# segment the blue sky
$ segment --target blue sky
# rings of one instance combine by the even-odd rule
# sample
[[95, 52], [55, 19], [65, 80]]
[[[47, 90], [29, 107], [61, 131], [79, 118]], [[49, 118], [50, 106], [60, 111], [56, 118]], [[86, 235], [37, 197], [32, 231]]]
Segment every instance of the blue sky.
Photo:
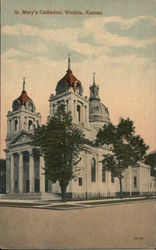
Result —
[[[16, 9], [21, 13], [24, 10], [34, 10], [38, 11], [43, 10], [62, 10], [63, 14], [66, 9], [83, 11], [84, 14], [86, 10], [102, 11], [101, 19], [106, 19], [101, 28], [101, 32], [103, 31], [108, 32], [109, 35], [115, 35], [120, 38], [125, 38], [134, 40], [134, 42], [147, 40], [147, 46], [137, 46], [137, 44], [122, 44], [122, 46], [112, 43], [107, 50], [107, 55], [114, 56], [120, 55], [122, 56], [132, 54], [136, 54], [136, 56], [144, 55], [154, 61], [153, 53], [154, 55], [155, 47], [154, 41], [150, 44], [150, 40], [155, 38], [156, 28], [155, 19], [156, 9], [154, 0], [130, 0], [132, 1], [124, 0], [97, 0], [65, 1], [59, 0], [55, 1], [51, 0], [28, 0], [30, 1], [22, 0], [13, 1], [6, 0], [2, 2], [2, 27], [4, 26], [15, 28], [21, 24], [31, 27], [35, 27], [39, 30], [44, 31], [45, 29], [50, 30], [57, 30], [62, 32], [67, 28], [73, 30], [73, 37], [74, 35], [74, 29], [79, 29], [80, 34], [76, 34], [77, 40], [81, 43], [88, 44], [92, 46], [98, 47], [100, 46], [100, 42], [94, 32], [94, 26], [93, 30], [89, 30], [85, 35], [81, 33], [80, 29], [83, 29], [85, 21], [98, 16], [88, 15], [55, 15], [23, 15], [21, 14], [17, 15], [13, 14]], [[65, 41], [66, 40], [57, 41], [51, 38], [48, 42], [46, 39], [46, 44], [49, 48], [48, 55], [55, 60], [63, 60], [68, 51], [72, 51], [74, 61], [78, 61], [87, 60], [88, 56], [84, 53], [79, 53], [71, 48], [70, 44]], [[2, 38], [2, 51], [5, 52], [10, 48], [19, 49], [24, 51], [24, 44], [30, 44], [34, 45], [38, 36], [32, 35], [28, 36], [26, 31], [22, 27], [19, 31], [18, 35], [12, 35], [6, 32], [5, 33]], [[44, 37], [39, 37], [40, 41], [44, 43], [45, 41]], [[131, 20], [131, 25], [126, 23]], [[124, 52], [121, 51], [123, 47]]]

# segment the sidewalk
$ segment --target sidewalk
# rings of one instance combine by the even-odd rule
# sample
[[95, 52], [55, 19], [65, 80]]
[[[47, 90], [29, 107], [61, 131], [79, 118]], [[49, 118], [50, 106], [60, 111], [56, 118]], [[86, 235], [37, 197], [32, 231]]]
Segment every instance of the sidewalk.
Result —
[[14, 200], [10, 199], [6, 200], [0, 200], [0, 206], [18, 207], [31, 208], [50, 209], [58, 209], [58, 210], [82, 208], [96, 207], [100, 206], [109, 205], [122, 204], [134, 202], [147, 201], [154, 199], [156, 199], [156, 196], [155, 196], [148, 198], [144, 196], [142, 197], [138, 197], [118, 198], [112, 198], [96, 200], [68, 201], [64, 202], [60, 201], [44, 200], [43, 201], [35, 200]]

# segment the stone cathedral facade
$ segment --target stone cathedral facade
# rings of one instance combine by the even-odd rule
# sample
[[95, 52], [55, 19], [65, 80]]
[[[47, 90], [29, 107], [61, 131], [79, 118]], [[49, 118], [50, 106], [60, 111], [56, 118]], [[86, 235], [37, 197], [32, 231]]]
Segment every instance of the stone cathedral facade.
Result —
[[[6, 190], [7, 194], [17, 198], [17, 196], [25, 198], [32, 198], [37, 197], [42, 199], [46, 198], [57, 199], [60, 189], [58, 183], [54, 184], [47, 180], [43, 169], [44, 165], [44, 161], [42, 157], [33, 157], [32, 153], [31, 138], [35, 127], [41, 125], [41, 114], [37, 112], [34, 102], [28, 95], [25, 89], [25, 80], [23, 80], [23, 87], [21, 95], [12, 102], [12, 111], [9, 111], [7, 115], [7, 123], [6, 154]], [[99, 88], [95, 80], [95, 74], [93, 74], [93, 81], [90, 87], [90, 96], [89, 98], [83, 95], [83, 86], [80, 80], [79, 80], [74, 76], [70, 67], [70, 57], [68, 60], [68, 68], [63, 78], [57, 83], [55, 95], [51, 94], [49, 99], [50, 109], [50, 117], [52, 117], [60, 103], [64, 103], [66, 107], [66, 112], [71, 111], [73, 123], [83, 130], [87, 139], [95, 140], [97, 132], [103, 125], [111, 123], [108, 108], [100, 101]], [[101, 162], [103, 154], [107, 153], [109, 149], [105, 147], [99, 148], [88, 146], [86, 150], [80, 154], [82, 159], [79, 163], [79, 167], [81, 167], [81, 171], [78, 177], [70, 182], [67, 188], [68, 195], [73, 198], [94, 198], [115, 196], [119, 191], [119, 182], [118, 178], [113, 178], [110, 172], [106, 172]], [[139, 168], [130, 167], [125, 171], [123, 181], [123, 191], [131, 194], [136, 193], [142, 194], [155, 192], [156, 188], [155, 178], [150, 175], [150, 169], [147, 165], [141, 164]]]

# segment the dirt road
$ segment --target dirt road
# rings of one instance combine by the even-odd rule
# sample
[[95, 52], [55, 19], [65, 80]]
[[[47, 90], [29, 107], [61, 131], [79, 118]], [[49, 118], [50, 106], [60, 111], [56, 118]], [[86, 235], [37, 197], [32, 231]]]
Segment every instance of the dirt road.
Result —
[[147, 248], [155, 246], [156, 224], [156, 204], [154, 200], [152, 201], [141, 201], [136, 203], [112, 205], [107, 205], [98, 207], [67, 210], [48, 210], [28, 208], [24, 208], [0, 207], [0, 248], [9, 248], [50, 249], [65, 248], [63, 249], [82, 248], [129, 248]]

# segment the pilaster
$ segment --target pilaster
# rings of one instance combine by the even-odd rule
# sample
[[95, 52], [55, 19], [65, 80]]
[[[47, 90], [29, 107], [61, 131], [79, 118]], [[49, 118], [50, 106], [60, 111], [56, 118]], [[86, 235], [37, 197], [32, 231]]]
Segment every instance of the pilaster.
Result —
[[11, 159], [10, 172], [11, 186], [11, 193], [14, 193], [14, 154], [11, 154]]
[[19, 154], [19, 193], [22, 193], [23, 191], [23, 154], [21, 151]]
[[30, 192], [34, 192], [34, 158], [31, 151], [29, 153], [29, 183], [30, 187], [29, 185], [29, 190]]
[[44, 166], [44, 161], [43, 157], [40, 157], [40, 191], [41, 193], [45, 193], [45, 179], [44, 168], [43, 170]]
[[11, 181], [10, 172], [11, 164], [11, 160], [9, 156], [7, 156], [6, 161], [6, 193], [10, 193], [11, 191]]

